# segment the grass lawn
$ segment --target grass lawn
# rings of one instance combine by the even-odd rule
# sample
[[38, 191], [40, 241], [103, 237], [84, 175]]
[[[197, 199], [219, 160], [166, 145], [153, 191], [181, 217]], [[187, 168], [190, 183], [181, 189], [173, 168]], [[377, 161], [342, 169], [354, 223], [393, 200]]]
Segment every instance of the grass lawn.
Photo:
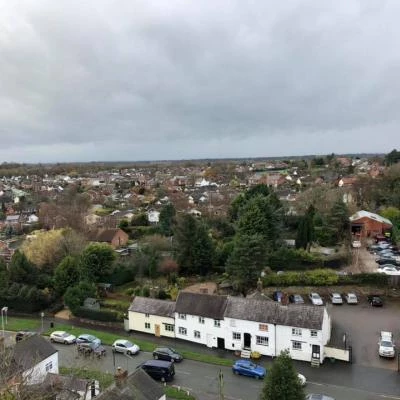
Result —
[[[148, 352], [152, 352], [157, 345], [151, 342], [148, 342], [140, 339], [132, 338], [132, 336], [115, 334], [93, 329], [82, 328], [67, 324], [58, 324], [56, 323], [54, 328], [46, 332], [45, 335], [49, 335], [54, 330], [64, 330], [76, 336], [78, 336], [83, 333], [91, 334], [99, 338], [103, 344], [110, 345], [116, 340], [123, 338], [132, 341], [139, 346], [142, 351]], [[202, 362], [212, 364], [226, 366], [232, 366], [232, 360], [226, 359], [211, 355], [198, 353], [181, 349], [178, 347], [174, 346], [175, 349], [182, 354], [184, 358]]]
[[41, 326], [41, 321], [36, 319], [27, 319], [11, 317], [7, 317], [7, 324], [5, 324], [5, 319], [4, 322], [4, 326], [5, 330], [13, 331], [26, 330], [36, 330], [40, 328]]
[[187, 394], [187, 392], [183, 390], [179, 390], [178, 388], [171, 386], [166, 386], [165, 389], [165, 393], [167, 396], [167, 398], [182, 400], [195, 400], [197, 399], [193, 396], [189, 394]]

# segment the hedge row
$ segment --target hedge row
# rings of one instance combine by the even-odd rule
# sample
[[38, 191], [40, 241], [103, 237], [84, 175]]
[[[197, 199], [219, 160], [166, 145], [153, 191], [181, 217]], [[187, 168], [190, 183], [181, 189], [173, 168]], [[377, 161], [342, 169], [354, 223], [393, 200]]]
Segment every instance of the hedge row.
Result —
[[81, 307], [80, 307], [73, 311], [74, 316], [91, 319], [93, 320], [111, 322], [122, 321], [123, 319], [120, 314], [120, 313], [109, 310], [93, 310]]
[[294, 272], [290, 271], [282, 274], [269, 274], [263, 278], [263, 286], [326, 286], [341, 285], [356, 284], [354, 285], [370, 284], [378, 286], [386, 286], [388, 283], [389, 277], [384, 274], [375, 273], [351, 275], [339, 275], [334, 271], [326, 269], [317, 269], [312, 271], [300, 272]]

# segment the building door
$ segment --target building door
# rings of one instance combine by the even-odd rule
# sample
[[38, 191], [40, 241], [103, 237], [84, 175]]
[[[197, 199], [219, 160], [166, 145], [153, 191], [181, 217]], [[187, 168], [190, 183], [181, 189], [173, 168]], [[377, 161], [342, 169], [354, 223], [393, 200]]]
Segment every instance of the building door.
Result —
[[251, 348], [251, 334], [247, 333], [244, 333], [244, 348]]
[[225, 342], [224, 338], [217, 338], [217, 347], [220, 349], [225, 349]]
[[320, 346], [318, 345], [312, 345], [312, 358], [315, 359], [320, 359]]
[[155, 324], [155, 335], [156, 337], [160, 337], [161, 336], [160, 333], [160, 326], [159, 324]]

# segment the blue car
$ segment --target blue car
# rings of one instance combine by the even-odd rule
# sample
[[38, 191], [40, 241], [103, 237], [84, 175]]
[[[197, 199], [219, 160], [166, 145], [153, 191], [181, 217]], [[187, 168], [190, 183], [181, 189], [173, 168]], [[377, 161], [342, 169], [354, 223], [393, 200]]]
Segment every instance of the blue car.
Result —
[[89, 334], [81, 334], [76, 338], [76, 342], [77, 344], [88, 343], [93, 343], [97, 345], [99, 345], [101, 344], [101, 340], [94, 336]]
[[266, 374], [266, 370], [265, 368], [261, 366], [256, 364], [249, 360], [239, 360], [235, 362], [236, 363], [232, 366], [232, 370], [234, 374], [239, 375], [243, 375], [253, 377], [257, 379], [262, 379], [264, 378]]

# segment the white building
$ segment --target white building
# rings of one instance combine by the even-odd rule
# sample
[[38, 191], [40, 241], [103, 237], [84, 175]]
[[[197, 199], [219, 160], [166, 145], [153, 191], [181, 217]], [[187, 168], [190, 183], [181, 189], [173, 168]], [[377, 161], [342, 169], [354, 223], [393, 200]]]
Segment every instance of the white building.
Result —
[[314, 358], [318, 358], [321, 363], [324, 358], [324, 346], [329, 342], [331, 330], [331, 321], [325, 307], [292, 305], [287, 307], [271, 301], [234, 297], [229, 297], [224, 316], [226, 331], [225, 347], [229, 350], [240, 350], [244, 349], [258, 352], [263, 355], [272, 356], [277, 356], [284, 350], [288, 349], [292, 358], [297, 360], [310, 361]]
[[150, 223], [154, 224], [158, 224], [159, 222], [160, 211], [152, 210], [147, 213], [147, 218], [149, 222]]
[[175, 302], [137, 296], [133, 301], [128, 311], [129, 325], [129, 330], [133, 330], [152, 334], [158, 336], [175, 337], [175, 320], [174, 318]]
[[[274, 357], [279, 355], [284, 350], [289, 350], [291, 357], [297, 360], [318, 362], [322, 363], [325, 357], [325, 347], [330, 340], [331, 330], [331, 322], [330, 317], [325, 307], [292, 305], [286, 306], [268, 300], [204, 294], [185, 292], [180, 292], [175, 303], [145, 298], [136, 298], [129, 309], [129, 329], [155, 334], [153, 324], [173, 323], [171, 314], [174, 310], [175, 322], [175, 337], [180, 339], [203, 344], [209, 347], [222, 348], [234, 351], [258, 352], [262, 355]], [[169, 307], [167, 312], [163, 307]], [[148, 326], [144, 328], [147, 320]]]
[[13, 355], [13, 359], [16, 364], [16, 369], [20, 371], [22, 380], [26, 385], [39, 384], [44, 381], [48, 373], [59, 374], [58, 351], [45, 339], [38, 335], [34, 335], [16, 343]]
[[227, 301], [227, 296], [218, 296], [185, 292], [180, 292], [176, 302], [175, 313], [176, 337], [181, 339], [203, 344], [209, 347], [225, 348], [225, 334], [224, 313]]

